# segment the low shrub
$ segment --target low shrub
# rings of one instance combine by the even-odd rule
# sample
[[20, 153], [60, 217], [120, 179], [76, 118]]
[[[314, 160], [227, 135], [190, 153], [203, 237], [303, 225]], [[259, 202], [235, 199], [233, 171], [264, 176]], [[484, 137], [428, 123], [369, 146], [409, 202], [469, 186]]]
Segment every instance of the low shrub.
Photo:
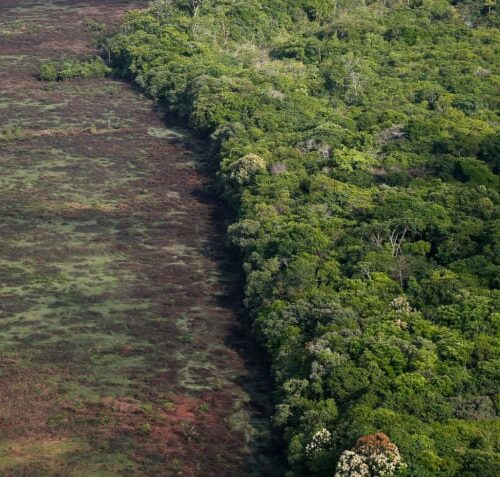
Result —
[[37, 74], [38, 79], [42, 81], [58, 81], [72, 79], [83, 79], [104, 77], [111, 73], [111, 68], [107, 66], [103, 59], [99, 57], [93, 56], [82, 59], [66, 59], [59, 61], [49, 61], [40, 65]]

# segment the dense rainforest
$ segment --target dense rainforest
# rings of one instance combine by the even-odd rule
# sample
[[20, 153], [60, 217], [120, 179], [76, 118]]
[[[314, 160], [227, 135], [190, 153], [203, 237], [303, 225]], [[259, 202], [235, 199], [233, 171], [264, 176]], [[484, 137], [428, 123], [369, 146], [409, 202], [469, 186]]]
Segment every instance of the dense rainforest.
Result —
[[290, 476], [337, 476], [492, 477], [498, 475], [500, 426], [498, 385], [500, 377], [499, 314], [499, 205], [500, 139], [498, 125], [498, 50], [500, 38], [495, 0], [158, 0], [146, 10], [130, 12], [120, 31], [103, 45], [115, 68], [210, 141], [222, 193], [237, 217], [228, 230], [228, 238], [240, 251], [246, 279], [245, 302], [257, 339], [270, 355], [277, 403], [274, 420], [286, 440]]

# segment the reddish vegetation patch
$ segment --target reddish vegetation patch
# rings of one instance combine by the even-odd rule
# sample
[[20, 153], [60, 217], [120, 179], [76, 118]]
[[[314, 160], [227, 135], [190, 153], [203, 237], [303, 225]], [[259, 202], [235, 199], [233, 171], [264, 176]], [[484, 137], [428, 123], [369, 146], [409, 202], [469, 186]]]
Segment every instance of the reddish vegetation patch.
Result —
[[364, 452], [370, 454], [370, 453], [385, 452], [393, 452], [397, 449], [390, 439], [386, 434], [381, 432], [376, 434], [363, 436], [358, 439], [355, 446], [355, 450]]

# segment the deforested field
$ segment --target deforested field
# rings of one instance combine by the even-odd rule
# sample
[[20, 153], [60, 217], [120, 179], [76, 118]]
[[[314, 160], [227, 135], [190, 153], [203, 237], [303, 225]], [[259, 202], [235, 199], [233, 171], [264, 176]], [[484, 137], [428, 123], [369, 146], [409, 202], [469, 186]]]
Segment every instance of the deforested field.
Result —
[[105, 78], [43, 83], [34, 76], [39, 64], [52, 58], [75, 58], [92, 53], [93, 25], [100, 24], [111, 30], [131, 7], [144, 7], [147, 2], [105, 1], [60, 1], [0, 0], [0, 476], [76, 476], [275, 475], [276, 468], [271, 461], [269, 422], [270, 393], [262, 363], [248, 351], [246, 327], [241, 317], [240, 279], [224, 243], [225, 212], [211, 197], [206, 145], [181, 128], [167, 127], [151, 101], [125, 83]]

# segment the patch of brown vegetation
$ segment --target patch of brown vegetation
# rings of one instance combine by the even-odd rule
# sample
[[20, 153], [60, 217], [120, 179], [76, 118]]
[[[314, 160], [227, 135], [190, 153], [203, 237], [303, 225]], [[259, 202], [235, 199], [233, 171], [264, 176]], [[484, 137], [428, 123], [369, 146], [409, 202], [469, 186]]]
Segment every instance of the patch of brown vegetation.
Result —
[[3, 94], [10, 93], [8, 92], [19, 90], [28, 90], [33, 87], [36, 80], [32, 75], [22, 77], [21, 74], [19, 77], [3, 79], [2, 84], [2, 90]]
[[391, 441], [389, 437], [384, 433], [381, 432], [376, 434], [363, 436], [358, 439], [355, 446], [355, 450], [363, 450], [372, 453], [380, 451], [388, 451], [393, 452], [396, 447]]
[[58, 391], [56, 386], [52, 384], [50, 378], [54, 373], [51, 369], [45, 368], [37, 370], [23, 365], [19, 357], [1, 355], [0, 360], [0, 410], [0, 418], [1, 440], [8, 440], [28, 436], [40, 439], [52, 435], [48, 419], [58, 410]]

